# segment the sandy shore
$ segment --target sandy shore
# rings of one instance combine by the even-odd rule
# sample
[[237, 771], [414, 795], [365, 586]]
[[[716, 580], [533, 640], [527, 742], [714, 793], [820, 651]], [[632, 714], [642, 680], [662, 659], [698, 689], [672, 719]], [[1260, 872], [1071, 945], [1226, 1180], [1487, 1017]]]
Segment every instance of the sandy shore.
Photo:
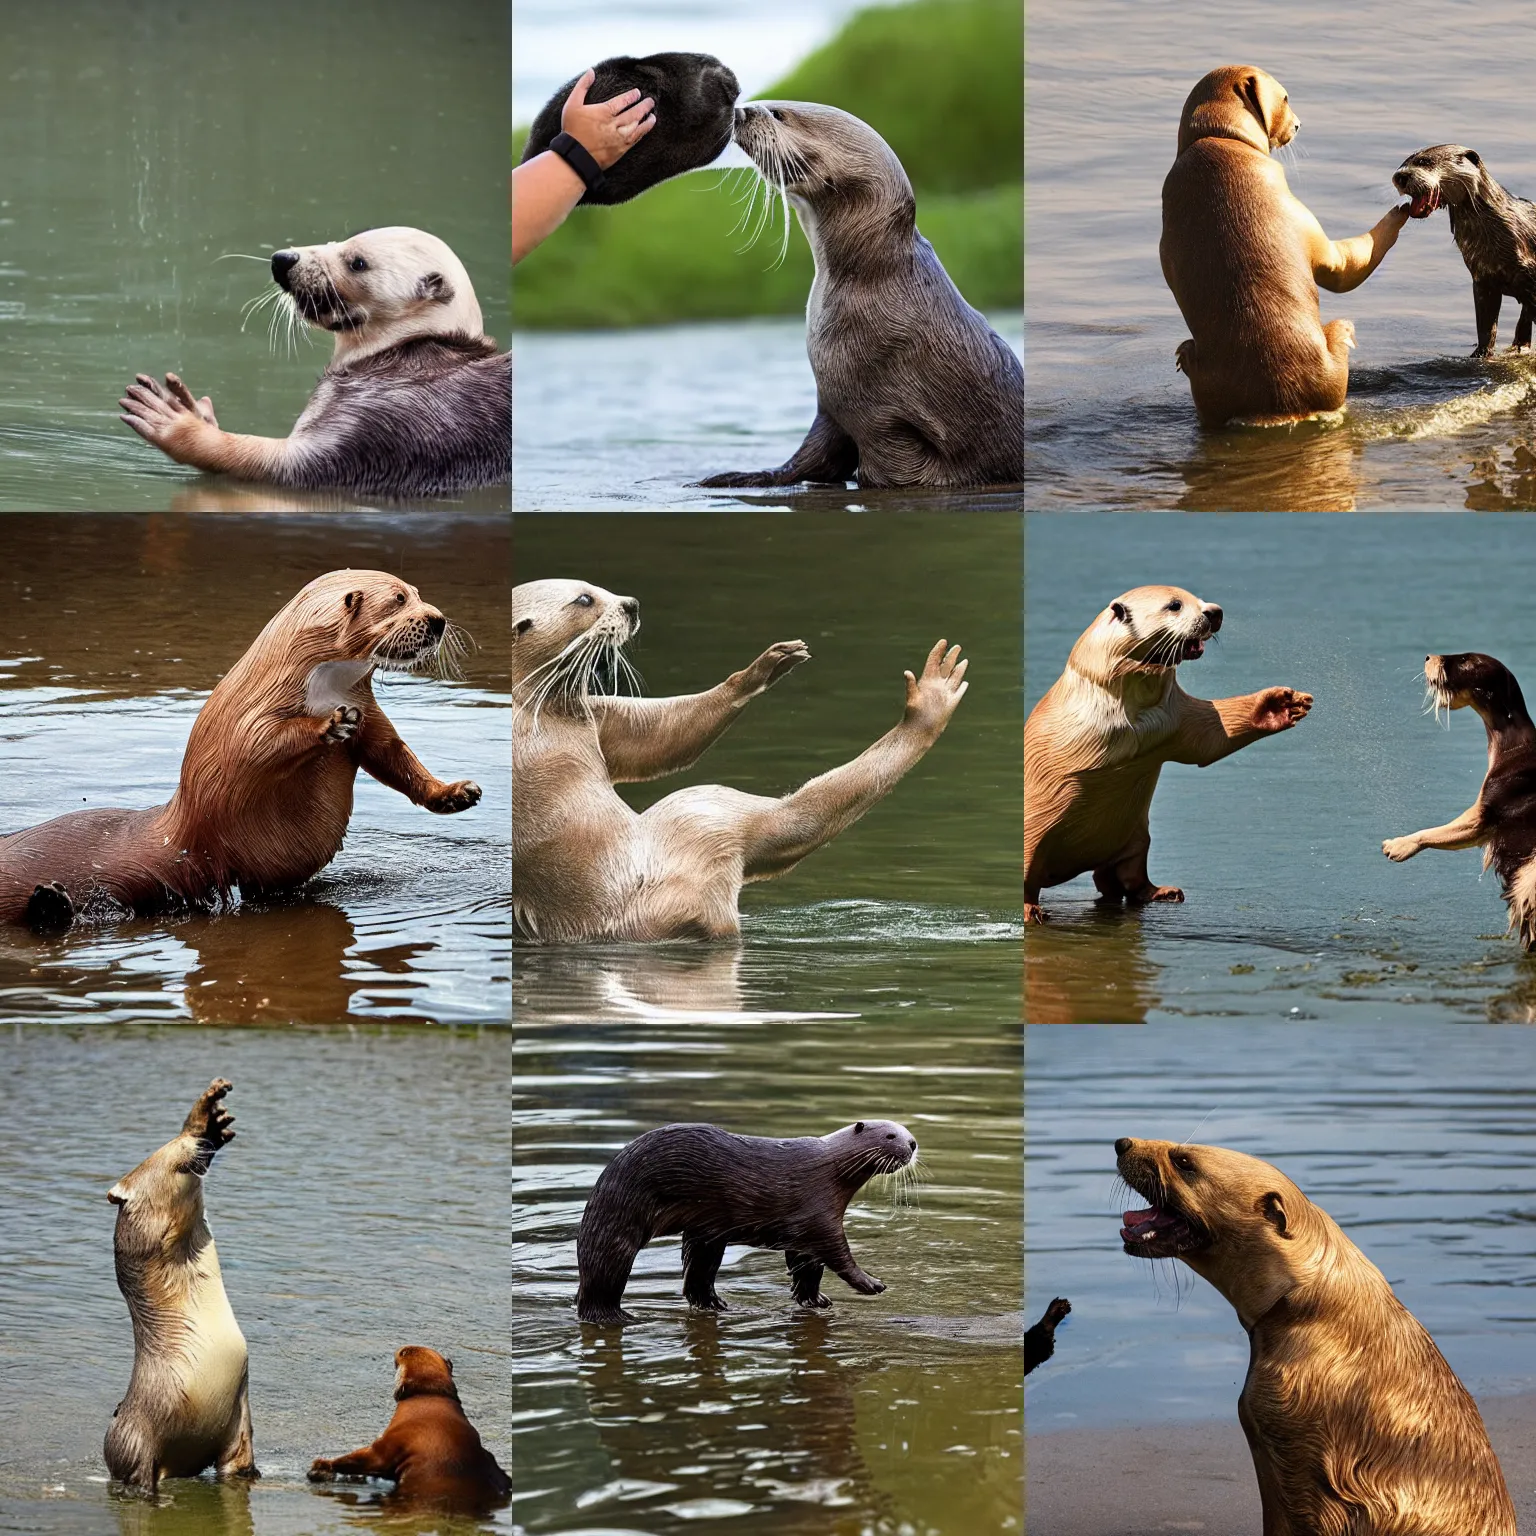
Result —
[[[1248, 1447], [1234, 1414], [1229, 1422], [1136, 1426], [1114, 1430], [1074, 1430], [1028, 1436], [1027, 1536], [1144, 1536], [1164, 1532], [1204, 1532], [1216, 1536], [1256, 1536], [1260, 1529], [1260, 1508]], [[1479, 1405], [1513, 1497], [1521, 1529], [1536, 1528], [1536, 1394], [1480, 1400]]]

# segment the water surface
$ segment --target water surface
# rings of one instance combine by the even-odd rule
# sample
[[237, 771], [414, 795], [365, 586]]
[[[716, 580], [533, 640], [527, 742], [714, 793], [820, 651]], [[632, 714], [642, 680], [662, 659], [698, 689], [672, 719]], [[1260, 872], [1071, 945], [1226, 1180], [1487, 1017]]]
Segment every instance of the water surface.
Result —
[[[1336, 240], [1365, 232], [1397, 200], [1389, 178], [1407, 154], [1446, 140], [1476, 147], [1497, 179], [1516, 195], [1536, 196], [1536, 152], [1527, 129], [1528, 80], [1524, 55], [1508, 46], [1527, 13], [1507, 0], [1455, 15], [1426, 0], [1335, 7], [1309, 0], [1278, 13], [1260, 0], [1235, 0], [1219, 10], [1186, 2], [1150, 7], [1123, 0], [1091, 0], [1083, 5], [1031, 8], [1027, 36], [1027, 295], [1031, 464], [1029, 505], [1333, 510], [1409, 506], [1529, 509], [1536, 505], [1536, 365], [1529, 356], [1476, 363], [1471, 284], [1442, 212], [1409, 224], [1377, 273], [1351, 294], [1322, 296], [1323, 318], [1350, 317], [1358, 328], [1344, 418], [1296, 427], [1205, 432], [1197, 428], [1185, 378], [1174, 371], [1174, 349], [1188, 333], [1160, 271], [1161, 184], [1173, 159], [1180, 107], [1193, 83], [1218, 64], [1249, 62], [1268, 70], [1284, 84], [1304, 127], [1284, 157], [1291, 188]], [[1507, 347], [1518, 310], [1507, 300], [1499, 336]], [[1413, 66], [1430, 38], [1435, 64], [1427, 70]]]
[[[505, 1282], [506, 1032], [480, 1029], [226, 1032], [129, 1027], [113, 1030], [12, 1026], [0, 1044], [0, 1311], [0, 1531], [100, 1536], [308, 1536], [323, 1532], [447, 1532], [451, 1526], [379, 1507], [386, 1484], [308, 1485], [309, 1461], [370, 1443], [392, 1412], [393, 1351], [405, 1343], [424, 1343], [452, 1357], [464, 1406], [498, 1460], [509, 1466], [511, 1411]], [[168, 1482], [158, 1501], [109, 1490], [100, 1442], [132, 1372], [133, 1331], [113, 1274], [111, 1184], [175, 1134], [198, 1094], [218, 1074], [232, 1079], [237, 1138], [217, 1156], [203, 1189], [227, 1292], [249, 1347], [253, 1432], [261, 1480], [247, 1486], [203, 1479]], [[512, 1529], [505, 1512], [486, 1528]]]
[[10, 517], [0, 529], [7, 555], [0, 581], [0, 771], [6, 832], [85, 806], [163, 804], [174, 789], [190, 725], [209, 692], [277, 611], [312, 577], [340, 567], [378, 568], [402, 576], [478, 641], [459, 682], [379, 674], [375, 697], [425, 764], [443, 779], [473, 778], [484, 791], [479, 805], [452, 817], [435, 816], [359, 772], [348, 838], [336, 860], [291, 898], [248, 903], [228, 912], [78, 925], [62, 938], [40, 939], [19, 928], [0, 934], [0, 1018], [185, 1019], [223, 1023], [330, 1021], [368, 1017], [504, 1021], [508, 1013], [510, 736], [504, 633], [510, 538], [505, 519], [401, 515], [334, 519], [78, 515]]
[[1185, 904], [1103, 912], [1087, 875], [1043, 894], [1054, 923], [1030, 930], [1026, 942], [1028, 1013], [1032, 1022], [1137, 1021], [1175, 1015], [1346, 1020], [1536, 1019], [1536, 965], [1509, 936], [1496, 877], [1481, 875], [1478, 852], [1426, 851], [1402, 865], [1384, 859], [1381, 840], [1450, 821], [1475, 800], [1486, 766], [1486, 733], [1470, 709], [1437, 722], [1424, 714], [1423, 659], [1428, 652], [1487, 651], [1528, 679], [1536, 665], [1524, 612], [1536, 555], [1536, 527], [1518, 515], [1469, 519], [1459, 514], [1335, 518], [1292, 514], [1220, 518], [1114, 514], [1086, 518], [1030, 517], [1026, 533], [1026, 705], [1031, 708], [1060, 673], [1073, 642], [1114, 596], [1149, 581], [1180, 585], [1225, 608], [1225, 626], [1202, 660], [1180, 667], [1181, 687], [1213, 699], [1285, 684], [1315, 694], [1314, 710], [1300, 725], [1203, 770], [1175, 764], [1164, 768], [1151, 815], [1153, 878], [1186, 889]]

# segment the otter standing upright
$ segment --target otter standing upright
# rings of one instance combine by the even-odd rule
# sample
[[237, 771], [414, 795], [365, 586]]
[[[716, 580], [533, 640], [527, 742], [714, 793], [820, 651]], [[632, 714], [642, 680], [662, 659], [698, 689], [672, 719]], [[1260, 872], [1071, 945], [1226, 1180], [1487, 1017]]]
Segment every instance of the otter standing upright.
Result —
[[220, 1475], [256, 1476], [249, 1405], [246, 1344], [224, 1290], [216, 1248], [204, 1216], [202, 1182], [216, 1153], [234, 1138], [233, 1117], [221, 1103], [233, 1084], [216, 1078], [193, 1106], [180, 1133], [112, 1187], [107, 1197], [118, 1209], [114, 1238], [117, 1279], [134, 1324], [135, 1358], [128, 1392], [116, 1410], [103, 1447], [108, 1470], [119, 1481], [153, 1491], [162, 1477], [193, 1477], [212, 1465]]

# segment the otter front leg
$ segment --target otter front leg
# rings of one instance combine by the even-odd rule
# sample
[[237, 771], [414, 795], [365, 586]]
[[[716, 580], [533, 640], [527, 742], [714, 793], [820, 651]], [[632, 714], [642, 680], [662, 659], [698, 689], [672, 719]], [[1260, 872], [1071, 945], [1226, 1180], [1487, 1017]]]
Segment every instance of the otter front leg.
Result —
[[1482, 842], [1485, 834], [1482, 818], [1481, 802], [1471, 807], [1451, 823], [1417, 832], [1404, 837], [1387, 839], [1383, 842], [1382, 850], [1386, 857], [1394, 862], [1405, 861], [1427, 848], [1454, 850], [1475, 846]]
[[307, 1475], [309, 1482], [329, 1481], [337, 1477], [372, 1477], [395, 1480], [399, 1469], [394, 1457], [380, 1451], [379, 1441], [371, 1445], [336, 1458], [318, 1458], [313, 1461]]
[[229, 1443], [216, 1459], [216, 1473], [221, 1476], [239, 1476], [253, 1478], [260, 1476], [255, 1464], [248, 1387], [248, 1366], [240, 1386]]
[[796, 1303], [802, 1306], [820, 1309], [829, 1308], [832, 1304], [820, 1289], [824, 1266], [820, 1261], [806, 1254], [787, 1250], [785, 1254], [787, 1268], [790, 1275], [792, 1296]]
[[1209, 701], [1182, 696], [1177, 729], [1164, 748], [1165, 760], [1205, 767], [1267, 736], [1291, 729], [1309, 714], [1314, 697], [1287, 687], [1273, 687], [1252, 695]]
[[1493, 352], [1497, 334], [1497, 325], [1504, 297], [1501, 286], [1497, 281], [1474, 280], [1473, 290], [1477, 335], [1477, 344], [1471, 355], [1476, 358], [1488, 358]]
[[220, 429], [209, 396], [198, 401], [175, 373], [167, 373], [164, 384], [140, 373], [119, 402], [124, 423], [176, 462], [210, 473], [224, 473], [250, 480], [298, 484], [290, 469], [295, 452], [292, 438], [277, 439], [229, 433]]
[[722, 1240], [699, 1237], [684, 1233], [682, 1238], [683, 1294], [688, 1304], [695, 1309], [710, 1311], [724, 1311], [729, 1309], [716, 1292], [714, 1284], [727, 1244]]
[[583, 1322], [609, 1326], [632, 1323], [636, 1320], [620, 1304], [638, 1251], [644, 1244], [621, 1232], [609, 1231], [597, 1236], [588, 1237], [583, 1219], [583, 1229], [578, 1236], [577, 1250], [579, 1279], [576, 1307], [578, 1319]]
[[808, 482], [845, 484], [856, 476], [859, 462], [858, 444], [828, 415], [818, 408], [818, 413], [804, 441], [789, 461], [775, 469], [745, 472], [726, 472], [701, 480], [698, 485], [705, 488], [758, 487], [788, 486]]
[[867, 1295], [879, 1295], [887, 1289], [884, 1283], [863, 1271], [854, 1258], [840, 1226], [835, 1233], [829, 1234], [810, 1256], [837, 1275], [856, 1292]]
[[482, 791], [473, 781], [443, 782], [430, 773], [400, 737], [389, 720], [376, 705], [367, 710], [359, 737], [359, 765], [378, 781], [408, 797], [412, 802], [437, 814], [454, 814], [478, 804]]
[[1536, 304], [1522, 303], [1521, 309], [1512, 342], [1511, 350], [1518, 352], [1529, 350], [1532, 342], [1533, 322], [1536, 318]]

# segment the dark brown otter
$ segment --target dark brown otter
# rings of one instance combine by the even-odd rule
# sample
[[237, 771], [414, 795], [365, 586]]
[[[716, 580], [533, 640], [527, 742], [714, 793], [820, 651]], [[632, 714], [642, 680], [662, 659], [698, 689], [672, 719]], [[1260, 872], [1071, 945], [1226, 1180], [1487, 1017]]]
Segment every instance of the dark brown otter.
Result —
[[[720, 155], [731, 141], [735, 102], [740, 90], [736, 75], [719, 60], [707, 54], [671, 52], [637, 58], [620, 56], [594, 65], [595, 78], [585, 98], [591, 105], [607, 101], [636, 88], [655, 101], [656, 126], [604, 172], [603, 185], [584, 194], [581, 204], [622, 204], [664, 180], [708, 164]], [[562, 109], [579, 76], [561, 85], [535, 118], [521, 159], [525, 162], [546, 150], [561, 131]]]
[[1472, 278], [1478, 344], [1471, 356], [1488, 357], [1494, 348], [1500, 311], [1505, 295], [1516, 299], [1521, 307], [1513, 341], [1514, 351], [1530, 347], [1536, 310], [1536, 203], [1510, 194], [1495, 181], [1476, 151], [1454, 143], [1427, 147], [1408, 157], [1392, 178], [1395, 188], [1412, 198], [1411, 216], [1424, 219], [1443, 205], [1448, 211], [1452, 235]]
[[1394, 862], [1402, 862], [1426, 848], [1458, 849], [1482, 845], [1485, 865], [1498, 874], [1511, 923], [1527, 950], [1536, 950], [1536, 733], [1517, 680], [1501, 662], [1479, 652], [1426, 656], [1425, 677], [1436, 704], [1453, 710], [1471, 706], [1484, 721], [1488, 743], [1488, 768], [1475, 804], [1451, 823], [1383, 842], [1383, 852]]
[[1051, 1358], [1055, 1347], [1055, 1333], [1058, 1325], [1071, 1311], [1070, 1302], [1064, 1298], [1056, 1298], [1051, 1301], [1041, 1319], [1025, 1332], [1025, 1371], [1026, 1375]]
[[430, 1348], [406, 1345], [396, 1352], [395, 1410], [387, 1428], [371, 1445], [337, 1458], [317, 1458], [308, 1472], [309, 1481], [324, 1482], [340, 1477], [373, 1477], [395, 1482], [395, 1502], [468, 1517], [482, 1517], [506, 1502], [511, 1494], [511, 1480], [484, 1446], [461, 1405], [450, 1360]]
[[713, 1285], [728, 1243], [784, 1251], [794, 1300], [804, 1307], [830, 1306], [820, 1287], [824, 1269], [830, 1269], [861, 1295], [879, 1295], [887, 1287], [858, 1267], [847, 1242], [842, 1221], [849, 1202], [870, 1178], [898, 1172], [916, 1160], [918, 1143], [903, 1125], [886, 1121], [861, 1121], [823, 1137], [783, 1139], [737, 1135], [710, 1124], [672, 1124], [646, 1133], [621, 1150], [601, 1173], [583, 1214], [577, 1241], [579, 1273], [578, 1318], [603, 1325], [635, 1321], [620, 1305], [636, 1254], [656, 1236], [682, 1235], [683, 1293], [691, 1307], [711, 1311], [727, 1310]]

